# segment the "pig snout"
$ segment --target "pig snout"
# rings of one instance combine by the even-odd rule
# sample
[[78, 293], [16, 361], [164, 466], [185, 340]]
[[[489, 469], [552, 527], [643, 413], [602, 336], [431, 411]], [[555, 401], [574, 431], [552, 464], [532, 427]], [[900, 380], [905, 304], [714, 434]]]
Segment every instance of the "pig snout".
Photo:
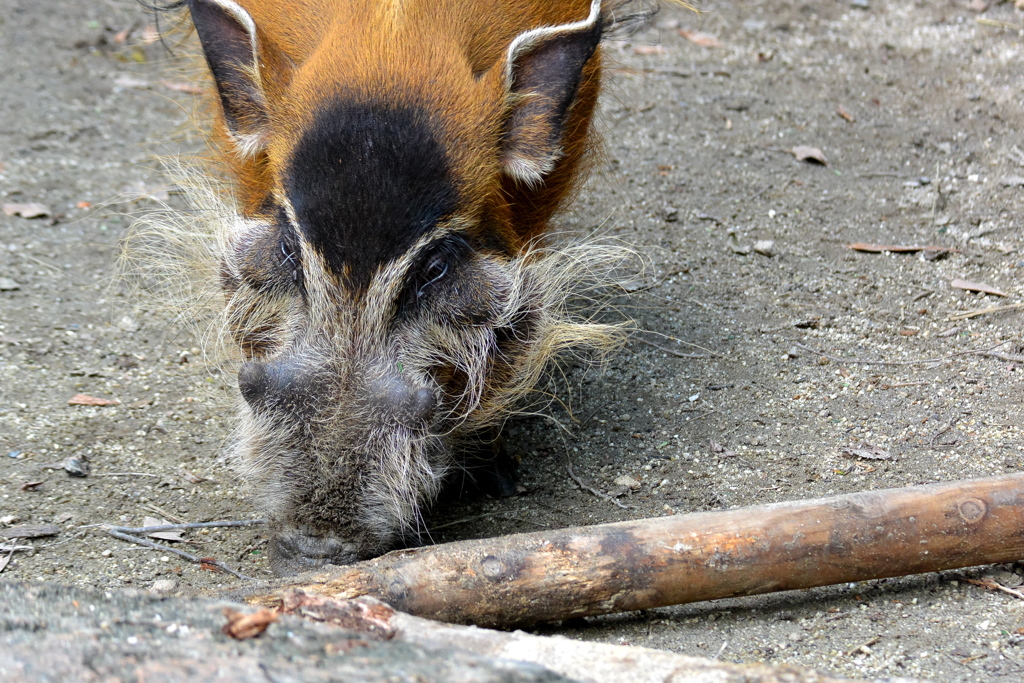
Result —
[[[238, 382], [241, 395], [253, 411], [275, 410], [298, 414], [306, 412], [312, 395], [317, 392], [317, 385], [304, 363], [295, 356], [265, 362], [249, 361], [242, 365], [238, 374]], [[379, 417], [389, 417], [406, 426], [415, 426], [428, 422], [434, 414], [438, 402], [435, 391], [399, 375], [385, 374], [365, 382], [364, 400], [371, 413]]]
[[314, 570], [328, 564], [341, 565], [349, 564], [360, 559], [357, 544], [329, 535], [318, 534], [295, 528], [278, 530], [269, 539], [269, 559], [272, 571], [279, 576], [288, 576]]
[[417, 500], [431, 496], [445, 466], [429, 463], [430, 456], [423, 451], [441, 402], [439, 390], [401, 370], [402, 365], [376, 359], [342, 363], [318, 361], [324, 353], [286, 352], [271, 359], [247, 361], [239, 368], [238, 383], [252, 427], [250, 443], [260, 443], [261, 475], [266, 477], [271, 535], [268, 548], [272, 571], [280, 575], [293, 575], [328, 564], [345, 564], [377, 555], [393, 543], [395, 536], [416, 513]]

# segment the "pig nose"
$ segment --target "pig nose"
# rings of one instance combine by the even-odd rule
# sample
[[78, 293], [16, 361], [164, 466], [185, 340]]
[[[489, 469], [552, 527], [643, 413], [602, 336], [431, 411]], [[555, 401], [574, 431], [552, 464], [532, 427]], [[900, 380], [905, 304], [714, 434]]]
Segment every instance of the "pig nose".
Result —
[[296, 528], [280, 529], [270, 537], [268, 545], [270, 569], [278, 576], [289, 576], [314, 570], [328, 564], [343, 565], [353, 563], [359, 559], [357, 543], [327, 534], [322, 535], [306, 533]]
[[306, 385], [304, 374], [295, 359], [286, 358], [268, 362], [250, 361], [243, 363], [238, 373], [238, 383], [240, 392], [245, 400], [253, 409], [264, 408], [274, 408], [293, 412], [301, 409]]
[[435, 392], [431, 389], [416, 385], [403, 378], [392, 375], [387, 375], [371, 382], [370, 391], [377, 408], [388, 412], [403, 421], [420, 422], [427, 422], [432, 416], [437, 404]]

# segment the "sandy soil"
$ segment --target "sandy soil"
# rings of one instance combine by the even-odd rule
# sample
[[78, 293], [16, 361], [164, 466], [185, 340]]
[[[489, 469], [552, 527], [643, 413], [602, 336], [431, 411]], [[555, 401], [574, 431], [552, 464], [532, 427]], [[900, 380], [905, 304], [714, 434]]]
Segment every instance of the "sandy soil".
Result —
[[[1020, 302], [1024, 296], [1024, 243], [1019, 218], [1024, 200], [1024, 98], [1020, 79], [1024, 14], [1007, 1], [978, 14], [965, 1], [707, 1], [702, 16], [671, 9], [629, 43], [616, 46], [604, 111], [608, 158], [562, 227], [614, 236], [646, 250], [651, 266], [615, 308], [637, 322], [637, 335], [603, 367], [572, 367], [555, 383], [566, 408], [551, 408], [552, 418], [516, 418], [506, 433], [510, 448], [523, 458], [521, 496], [440, 504], [432, 519], [434, 541], [714, 509], [1011, 472], [1024, 462], [1022, 362], [961, 352], [992, 349], [1009, 357], [1024, 355], [1021, 308], [950, 321], [956, 313]], [[151, 20], [129, 0], [63, 4], [1, 0], [0, 22], [0, 201], [46, 204], [49, 217], [0, 216], [0, 522], [58, 525], [59, 535], [27, 541], [36, 551], [17, 553], [0, 578], [94, 586], [214, 588], [239, 584], [165, 553], [133, 547], [99, 533], [99, 523], [141, 524], [145, 516], [188, 521], [258, 518], [258, 502], [217, 458], [230, 426], [232, 376], [204, 363], [201, 345], [168, 316], [143, 308], [110, 276], [118, 242], [134, 217], [170, 195], [153, 154], [189, 154], [200, 147], [187, 122], [195, 102], [162, 45], [145, 41]], [[632, 643], [735, 661], [782, 661], [849, 676], [917, 675], [952, 681], [1020, 680], [1024, 673], [1024, 601], [964, 582], [987, 574], [1012, 587], [1023, 582], [1015, 564], [656, 610], [549, 627], [579, 638]], [[189, 552], [222, 560], [255, 577], [268, 576], [259, 527], [190, 533]], [[850, 251], [852, 242], [949, 247], [941, 257]], [[864, 441], [885, 450], [885, 460], [851, 460], [841, 449]], [[625, 509], [580, 489], [566, 473], [567, 456], [581, 480], [629, 507]], [[829, 165], [797, 161], [789, 151], [800, 144], [820, 149]], [[995, 286], [1006, 298], [953, 288], [955, 278]], [[67, 405], [78, 392], [120, 402], [106, 407]], [[90, 476], [72, 478], [62, 465], [86, 457]]]

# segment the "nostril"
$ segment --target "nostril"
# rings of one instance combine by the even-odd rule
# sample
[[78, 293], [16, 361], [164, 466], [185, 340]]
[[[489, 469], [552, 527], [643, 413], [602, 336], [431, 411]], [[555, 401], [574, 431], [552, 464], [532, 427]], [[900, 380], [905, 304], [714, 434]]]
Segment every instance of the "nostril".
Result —
[[434, 391], [428, 388], [417, 388], [403, 378], [392, 376], [386, 376], [371, 383], [371, 395], [375, 396], [376, 404], [400, 420], [425, 421], [431, 417], [436, 405], [436, 399]]
[[262, 402], [268, 391], [268, 375], [266, 367], [263, 363], [248, 361], [241, 366], [238, 372], [238, 383], [240, 392], [244, 399], [251, 407], [255, 407]]
[[436, 404], [435, 392], [427, 388], [423, 388], [416, 391], [410, 402], [409, 409], [410, 416], [416, 420], [427, 421], [433, 414]]
[[300, 358], [293, 356], [286, 357], [265, 362], [253, 361], [245, 362], [238, 371], [238, 382], [240, 393], [251, 408], [280, 410], [297, 413], [306, 409], [311, 376], [304, 372]]

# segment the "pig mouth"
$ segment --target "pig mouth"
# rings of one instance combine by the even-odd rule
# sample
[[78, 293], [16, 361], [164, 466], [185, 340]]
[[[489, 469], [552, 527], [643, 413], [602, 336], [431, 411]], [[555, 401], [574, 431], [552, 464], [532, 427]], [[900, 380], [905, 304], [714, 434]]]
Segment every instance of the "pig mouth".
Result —
[[296, 529], [279, 529], [271, 537], [268, 544], [271, 570], [278, 576], [290, 576], [315, 570], [330, 565], [346, 565], [361, 559], [357, 544], [331, 535], [320, 535]]

